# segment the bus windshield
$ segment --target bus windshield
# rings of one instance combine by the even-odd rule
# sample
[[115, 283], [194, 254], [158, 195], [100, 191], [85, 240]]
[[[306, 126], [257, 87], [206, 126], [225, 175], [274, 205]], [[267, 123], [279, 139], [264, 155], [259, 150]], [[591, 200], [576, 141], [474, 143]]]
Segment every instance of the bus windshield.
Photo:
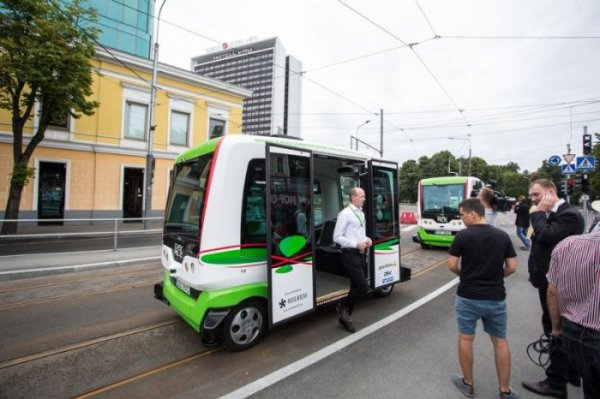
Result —
[[175, 165], [172, 184], [167, 201], [164, 231], [165, 235], [175, 234], [192, 235], [199, 239], [201, 224], [201, 219], [204, 203], [207, 179], [213, 154], [209, 154], [184, 163]]
[[421, 197], [423, 213], [443, 213], [445, 214], [454, 213], [458, 214], [458, 210], [459, 204], [464, 200], [464, 184], [451, 184], [447, 185], [430, 185], [422, 187], [422, 199]]

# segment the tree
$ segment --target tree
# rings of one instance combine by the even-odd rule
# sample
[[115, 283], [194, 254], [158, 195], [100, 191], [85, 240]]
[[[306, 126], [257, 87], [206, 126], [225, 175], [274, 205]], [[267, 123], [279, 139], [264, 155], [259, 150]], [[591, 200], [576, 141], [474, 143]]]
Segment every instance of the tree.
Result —
[[421, 177], [418, 164], [415, 160], [408, 160], [403, 163], [399, 171], [399, 189], [400, 201], [409, 202], [413, 203], [417, 201], [417, 194], [418, 184]]
[[[82, 8], [79, 0], [72, 0], [69, 5], [52, 0], [47, 1], [33, 0], [0, 0], [0, 108], [12, 112], [13, 154], [13, 166], [5, 212], [5, 219], [18, 219], [22, 192], [36, 171], [29, 166], [30, 157], [43, 138], [50, 121], [63, 119], [67, 116], [78, 118], [81, 114], [92, 115], [98, 103], [87, 99], [92, 93], [92, 70], [91, 59], [95, 54], [94, 46], [97, 34], [95, 29], [80, 27], [80, 22], [89, 24], [95, 20], [94, 9]], [[36, 116], [37, 124], [31, 137], [24, 137], [24, 126]], [[17, 222], [4, 222], [2, 228], [2, 234], [15, 234], [17, 229]], [[38, 110], [34, 116], [36, 105]]]

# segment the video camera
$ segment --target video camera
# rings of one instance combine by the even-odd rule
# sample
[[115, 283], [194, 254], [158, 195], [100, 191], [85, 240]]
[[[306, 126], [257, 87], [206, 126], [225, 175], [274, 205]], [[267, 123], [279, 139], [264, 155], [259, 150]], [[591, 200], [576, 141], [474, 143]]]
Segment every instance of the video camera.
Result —
[[[496, 180], [490, 180], [488, 184], [484, 186], [489, 189], [493, 192], [493, 197], [490, 203], [494, 211], [498, 212], [506, 212], [510, 210], [514, 206], [516, 202], [516, 198], [512, 197], [508, 197], [502, 190], [497, 190], [496, 188], [498, 184]], [[479, 189], [471, 191], [471, 197], [477, 197], [479, 193]]]

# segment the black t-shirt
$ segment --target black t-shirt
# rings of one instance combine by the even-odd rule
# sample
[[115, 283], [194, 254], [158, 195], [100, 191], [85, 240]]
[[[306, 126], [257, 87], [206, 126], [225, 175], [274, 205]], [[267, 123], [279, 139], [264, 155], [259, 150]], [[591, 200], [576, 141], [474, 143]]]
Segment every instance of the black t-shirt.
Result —
[[460, 281], [456, 294], [467, 299], [490, 300], [501, 300], [505, 298], [504, 275], [504, 263], [506, 258], [516, 257], [516, 253], [508, 234], [502, 230], [486, 224], [473, 225], [458, 233], [448, 251], [451, 256], [460, 257]]

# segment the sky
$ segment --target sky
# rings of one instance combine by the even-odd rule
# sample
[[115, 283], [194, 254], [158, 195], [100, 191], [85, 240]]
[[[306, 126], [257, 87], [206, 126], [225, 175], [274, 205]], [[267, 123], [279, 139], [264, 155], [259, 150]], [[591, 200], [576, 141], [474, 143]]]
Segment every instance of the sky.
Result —
[[[515, 161], [523, 170], [534, 171], [550, 156], [568, 154], [568, 144], [573, 154], [582, 155], [583, 125], [591, 133], [600, 132], [600, 1], [594, 0], [393, 0], [301, 0], [227, 0], [208, 2], [193, 0], [166, 0], [161, 16], [158, 40], [160, 44], [159, 62], [189, 69], [192, 57], [203, 54], [222, 43], [253, 38], [260, 40], [279, 37], [287, 53], [303, 62], [301, 136], [307, 140], [350, 147], [350, 136], [356, 136], [378, 149], [380, 145], [380, 113], [383, 109], [383, 156], [400, 163], [446, 150], [458, 157], [480, 157], [489, 164], [500, 165]], [[373, 150], [361, 145], [359, 150], [376, 155]]]

